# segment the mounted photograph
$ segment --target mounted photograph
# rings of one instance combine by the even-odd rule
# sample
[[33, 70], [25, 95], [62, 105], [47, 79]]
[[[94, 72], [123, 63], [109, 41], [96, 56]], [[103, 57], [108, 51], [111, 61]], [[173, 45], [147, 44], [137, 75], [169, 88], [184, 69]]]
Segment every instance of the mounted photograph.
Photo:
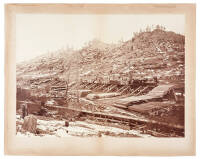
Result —
[[[8, 86], [13, 89], [12, 95], [15, 99], [12, 105], [12, 124], [15, 128], [14, 138], [28, 140], [33, 138], [42, 139], [69, 139], [73, 138], [95, 140], [116, 139], [120, 141], [124, 139], [136, 141], [141, 139], [154, 141], [171, 140], [177, 141], [188, 139], [187, 128], [191, 130], [187, 124], [194, 119], [189, 117], [194, 109], [192, 92], [187, 90], [187, 82], [191, 83], [188, 79], [193, 77], [191, 60], [187, 60], [188, 54], [194, 60], [192, 50], [189, 54], [186, 47], [193, 47], [187, 42], [187, 38], [192, 39], [188, 32], [188, 16], [180, 10], [186, 6], [182, 5], [173, 7], [163, 5], [164, 11], [160, 6], [142, 5], [123, 5], [120, 11], [120, 5], [40, 5], [7, 5], [7, 11], [11, 18], [6, 24], [11, 28], [6, 37], [11, 47], [8, 47], [10, 63], [16, 66], [8, 67], [13, 74], [13, 78], [9, 77], [14, 83]], [[150, 8], [146, 12], [145, 8]], [[10, 61], [12, 53], [13, 59]], [[167, 10], [172, 11], [168, 14]]]

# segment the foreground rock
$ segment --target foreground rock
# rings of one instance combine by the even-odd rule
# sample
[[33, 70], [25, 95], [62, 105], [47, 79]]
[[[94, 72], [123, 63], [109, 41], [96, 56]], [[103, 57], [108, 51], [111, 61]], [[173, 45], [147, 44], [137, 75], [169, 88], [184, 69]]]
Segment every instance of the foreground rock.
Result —
[[37, 125], [37, 118], [32, 115], [28, 116], [27, 115], [24, 119], [24, 124], [23, 122], [22, 128], [26, 131], [33, 133], [36, 133]]

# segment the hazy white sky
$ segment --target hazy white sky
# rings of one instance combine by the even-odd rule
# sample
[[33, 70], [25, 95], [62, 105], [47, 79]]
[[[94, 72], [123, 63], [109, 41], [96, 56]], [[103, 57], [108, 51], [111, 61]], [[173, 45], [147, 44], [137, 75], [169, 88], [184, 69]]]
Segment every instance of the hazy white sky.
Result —
[[185, 19], [184, 15], [165, 14], [153, 15], [135, 15], [125, 14], [121, 15], [117, 14], [109, 15], [96, 15], [92, 14], [84, 15], [78, 15], [52, 14], [16, 14], [16, 61], [18, 62], [30, 59], [42, 54], [47, 53], [48, 50], [53, 51], [67, 46], [72, 46], [75, 48], [81, 48], [84, 44], [84, 43], [96, 38], [108, 43], [117, 43], [120, 39], [127, 40], [133, 37], [133, 33], [145, 28], [148, 24], [149, 26], [158, 24], [166, 27], [167, 30], [174, 31], [178, 33], [184, 34], [184, 29]]

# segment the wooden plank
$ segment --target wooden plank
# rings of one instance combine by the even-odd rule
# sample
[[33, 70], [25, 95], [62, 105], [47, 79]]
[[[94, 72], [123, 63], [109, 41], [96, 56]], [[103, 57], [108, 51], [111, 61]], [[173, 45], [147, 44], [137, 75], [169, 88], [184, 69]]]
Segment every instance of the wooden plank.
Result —
[[91, 83], [87, 83], [85, 86], [86, 89], [90, 89], [88, 88], [91, 84]]
[[92, 89], [96, 91], [98, 90], [103, 86], [101, 85], [97, 86], [96, 88]]
[[93, 89], [98, 85], [96, 83], [89, 89]]
[[106, 92], [108, 88], [109, 87], [111, 86], [108, 86], [102, 90], [105, 92]]
[[109, 89], [105, 92], [108, 92], [112, 90], [112, 89], [116, 87], [116, 85], [111, 85], [111, 86], [107, 88]]
[[109, 90], [111, 91], [118, 86], [116, 85], [115, 85]]
[[88, 89], [90, 89], [96, 84], [90, 84], [92, 85], [88, 86]]
[[116, 92], [119, 92], [125, 88], [127, 86], [123, 86]]
[[143, 92], [148, 88], [150, 87], [147, 86], [145, 87], [141, 90], [139, 91], [140, 92], [136, 94], [136, 96], [141, 94]]
[[123, 109], [129, 108], [127, 106], [119, 104], [114, 104], [113, 106], [120, 108], [125, 108]]
[[97, 85], [93, 88], [91, 89], [96, 90], [100, 87], [99, 84], [95, 84]]
[[97, 89], [100, 90], [107, 86], [107, 84], [103, 84], [100, 88]]
[[121, 94], [122, 94], [129, 89], [128, 85], [122, 92], [121, 90]]
[[130, 94], [133, 95], [134, 95], [136, 91], [137, 92], [141, 87], [140, 85], [135, 91]]

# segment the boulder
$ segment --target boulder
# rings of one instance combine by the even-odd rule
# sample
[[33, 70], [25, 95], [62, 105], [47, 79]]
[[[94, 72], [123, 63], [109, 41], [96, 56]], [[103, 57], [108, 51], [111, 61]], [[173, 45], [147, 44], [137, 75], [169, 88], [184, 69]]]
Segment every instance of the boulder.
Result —
[[24, 124], [23, 122], [22, 128], [26, 131], [33, 133], [36, 133], [37, 123], [37, 118], [35, 116], [31, 115], [30, 116], [26, 116], [24, 119]]

